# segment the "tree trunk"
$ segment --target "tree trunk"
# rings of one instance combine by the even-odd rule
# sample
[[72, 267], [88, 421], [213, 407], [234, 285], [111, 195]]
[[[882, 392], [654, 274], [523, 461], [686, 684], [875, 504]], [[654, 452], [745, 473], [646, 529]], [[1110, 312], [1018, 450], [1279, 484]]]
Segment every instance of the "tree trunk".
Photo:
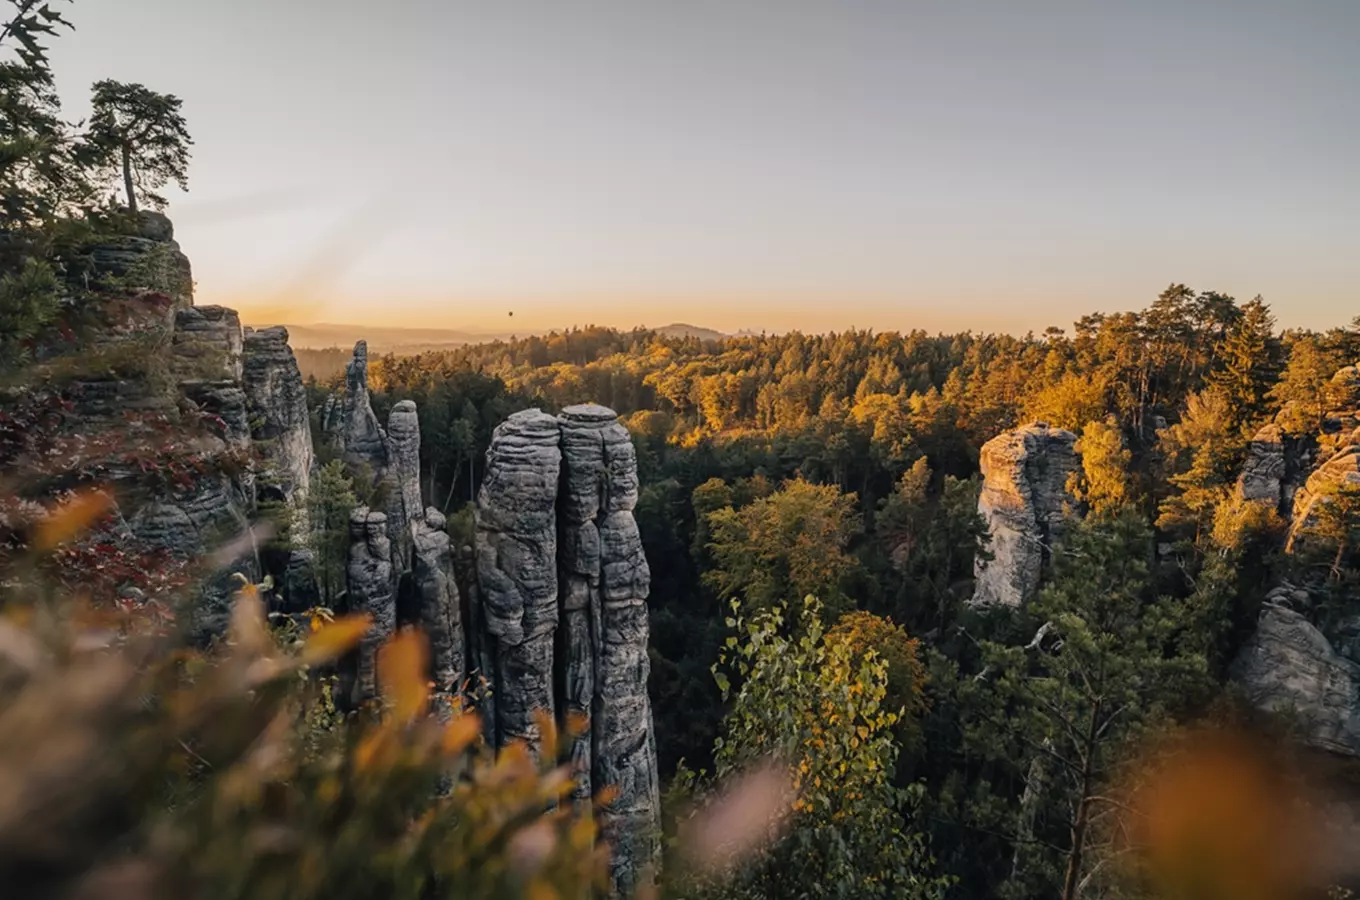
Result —
[[1078, 806], [1071, 830], [1071, 844], [1061, 900], [1077, 900], [1081, 887], [1080, 881], [1085, 839], [1088, 828], [1092, 791], [1093, 759], [1102, 704], [1098, 699], [1092, 711], [1091, 722], [1086, 737], [1083, 757]]
[[456, 486], [458, 474], [458, 470], [461, 465], [461, 460], [457, 460], [454, 466], [450, 484], [442, 509], [443, 513], [447, 516], [449, 506], [451, 502]]
[[138, 212], [132, 175], [131, 145], [125, 142], [121, 145], [123, 174], [129, 209], [134, 214]]

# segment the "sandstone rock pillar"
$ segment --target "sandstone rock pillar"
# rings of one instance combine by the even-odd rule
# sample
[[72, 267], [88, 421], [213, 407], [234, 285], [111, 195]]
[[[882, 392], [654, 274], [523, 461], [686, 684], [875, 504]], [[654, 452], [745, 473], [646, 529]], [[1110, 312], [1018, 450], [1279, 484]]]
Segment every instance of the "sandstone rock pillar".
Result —
[[639, 494], [635, 451], [629, 435], [612, 410], [591, 404], [569, 407], [559, 417], [563, 457], [563, 486], [560, 505], [563, 639], [564, 704], [568, 710], [589, 711], [589, 734], [573, 748], [573, 759], [581, 768], [580, 794], [615, 787], [618, 796], [601, 810], [601, 834], [611, 847], [611, 879], [615, 896], [630, 896], [660, 851], [655, 839], [660, 809], [659, 786], [648, 686], [649, 672], [647, 599], [650, 587], [650, 574], [633, 513]]
[[476, 566], [480, 587], [481, 641], [493, 670], [482, 673], [491, 682], [492, 702], [487, 712], [493, 742], [498, 748], [521, 739], [535, 752], [539, 746], [538, 715], [554, 716], [554, 637], [558, 621], [556, 500], [561, 459], [556, 419], [537, 410], [526, 410], [512, 415], [494, 431], [477, 508]]
[[1076, 435], [1041, 422], [1005, 432], [983, 445], [980, 457], [983, 484], [978, 507], [991, 533], [990, 549], [993, 559], [976, 563], [974, 604], [1019, 606], [1032, 597], [1039, 587], [1042, 571], [1054, 543], [1059, 539], [1074, 501], [1067, 489], [1067, 480], [1080, 464], [1074, 448]]
[[376, 654], [379, 647], [394, 632], [396, 612], [386, 515], [361, 505], [352, 512], [349, 525], [350, 541], [346, 570], [348, 595], [351, 611], [369, 613], [374, 623], [362, 640], [354, 697], [356, 703], [373, 698], [377, 694]]

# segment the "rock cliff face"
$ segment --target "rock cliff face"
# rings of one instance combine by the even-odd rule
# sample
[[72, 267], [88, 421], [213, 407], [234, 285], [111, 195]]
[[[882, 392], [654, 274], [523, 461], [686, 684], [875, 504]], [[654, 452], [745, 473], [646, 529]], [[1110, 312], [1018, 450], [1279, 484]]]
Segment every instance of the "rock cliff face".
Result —
[[1292, 517], [1286, 550], [1294, 553], [1308, 538], [1308, 531], [1317, 523], [1318, 513], [1322, 505], [1330, 502], [1329, 494], [1340, 488], [1348, 486], [1360, 490], [1360, 443], [1345, 446], [1313, 472], [1294, 498]]
[[1279, 425], [1272, 423], [1261, 428], [1252, 438], [1243, 470], [1237, 482], [1237, 490], [1242, 499], [1253, 501], [1267, 501], [1277, 506], [1283, 503], [1283, 486], [1286, 473], [1284, 434]]
[[242, 450], [249, 446], [251, 438], [246, 394], [242, 384], [243, 368], [243, 333], [237, 312], [220, 306], [186, 307], [176, 310], [172, 340], [173, 368], [182, 393], [200, 412], [221, 419], [222, 436], [231, 448]]
[[110, 238], [90, 249], [95, 272], [165, 293], [179, 306], [191, 306], [193, 302], [193, 280], [189, 261], [174, 238], [173, 224], [164, 214], [145, 210], [139, 214], [139, 233]]
[[[206, 639], [220, 632], [240, 575], [257, 581], [269, 573], [301, 598], [309, 593], [309, 558], [302, 552], [270, 569], [252, 530], [260, 499], [276, 494], [302, 508], [314, 460], [303, 384], [284, 330], [243, 331], [237, 312], [220, 306], [193, 307], [189, 263], [175, 242], [172, 224], [159, 213], [142, 213], [140, 233], [110, 239], [92, 249], [96, 276], [113, 276], [124, 295], [160, 300], [145, 306], [149, 314], [106, 330], [100, 341], [105, 346], [123, 341], [141, 341], [145, 353], [168, 349], [164, 378], [152, 364], [146, 377], [96, 381], [79, 385], [74, 409], [85, 426], [133, 413], [153, 415], [177, 439], [167, 444], [163, 434], [156, 467], [167, 474], [150, 485], [115, 483], [128, 537], [146, 547], [163, 550], [189, 564], [212, 558], [217, 568], [205, 574], [201, 596], [191, 615], [193, 629]], [[147, 439], [134, 430], [124, 436], [133, 445]], [[230, 547], [225, 560], [219, 550]]]
[[261, 483], [278, 491], [282, 498], [303, 512], [315, 462], [305, 389], [293, 351], [289, 346], [287, 330], [281, 326], [259, 330], [246, 329], [243, 342], [242, 377], [252, 424], [251, 435], [264, 464]]
[[1339, 654], [1319, 629], [1296, 606], [1299, 592], [1286, 587], [1272, 591], [1262, 612], [1255, 634], [1234, 662], [1233, 676], [1256, 707], [1273, 712], [1286, 712], [1295, 716], [1305, 741], [1315, 747], [1352, 756], [1360, 756], [1360, 666]]
[[1035, 594], [1053, 542], [1060, 539], [1073, 499], [1067, 489], [1068, 478], [1080, 466], [1073, 433], [1049, 427], [1046, 423], [1037, 423], [1002, 434], [983, 445], [980, 460], [983, 483], [978, 509], [990, 530], [992, 561], [978, 561], [973, 604], [1020, 606]]

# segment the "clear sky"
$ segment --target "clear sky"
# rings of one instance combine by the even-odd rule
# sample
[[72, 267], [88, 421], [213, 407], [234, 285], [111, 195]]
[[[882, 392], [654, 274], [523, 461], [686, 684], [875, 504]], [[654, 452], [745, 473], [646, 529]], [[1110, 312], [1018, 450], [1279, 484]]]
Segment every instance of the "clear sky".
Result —
[[172, 195], [171, 213], [198, 280], [198, 302], [235, 305], [250, 319], [522, 330], [593, 322], [623, 326], [681, 321], [722, 329], [968, 328], [997, 332], [1068, 324], [1082, 312], [1142, 307], [1171, 281], [1270, 301], [1283, 325], [1333, 326], [1360, 312], [1360, 0], [821, 0], [479, 0], [78, 0], [68, 13], [78, 30], [57, 40], [52, 57], [69, 114], [82, 115], [90, 82], [106, 76], [180, 95], [195, 143], [188, 196]]

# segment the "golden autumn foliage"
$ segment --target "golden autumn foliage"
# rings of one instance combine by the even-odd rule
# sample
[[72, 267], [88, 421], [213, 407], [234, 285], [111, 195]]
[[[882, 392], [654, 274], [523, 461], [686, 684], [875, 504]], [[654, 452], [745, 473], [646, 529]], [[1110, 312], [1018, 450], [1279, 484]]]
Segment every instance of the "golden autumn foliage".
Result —
[[[383, 704], [343, 718], [332, 703], [327, 667], [353, 648], [369, 628], [368, 618], [315, 616], [295, 636], [270, 630], [259, 591], [247, 583], [236, 597], [225, 637], [205, 652], [117, 610], [101, 609], [58, 593], [35, 605], [28, 591], [0, 606], [0, 808], [0, 881], [17, 896], [142, 899], [169, 897], [301, 900], [306, 898], [587, 897], [605, 886], [606, 858], [589, 809], [565, 803], [573, 778], [553, 751], [559, 744], [553, 722], [545, 718], [542, 761], [515, 745], [495, 756], [482, 743], [479, 717], [457, 709], [431, 709], [425, 637], [414, 631], [400, 632], [380, 649]], [[63, 529], [49, 532], [58, 541], [76, 533], [97, 506], [90, 500], [72, 507]]]

